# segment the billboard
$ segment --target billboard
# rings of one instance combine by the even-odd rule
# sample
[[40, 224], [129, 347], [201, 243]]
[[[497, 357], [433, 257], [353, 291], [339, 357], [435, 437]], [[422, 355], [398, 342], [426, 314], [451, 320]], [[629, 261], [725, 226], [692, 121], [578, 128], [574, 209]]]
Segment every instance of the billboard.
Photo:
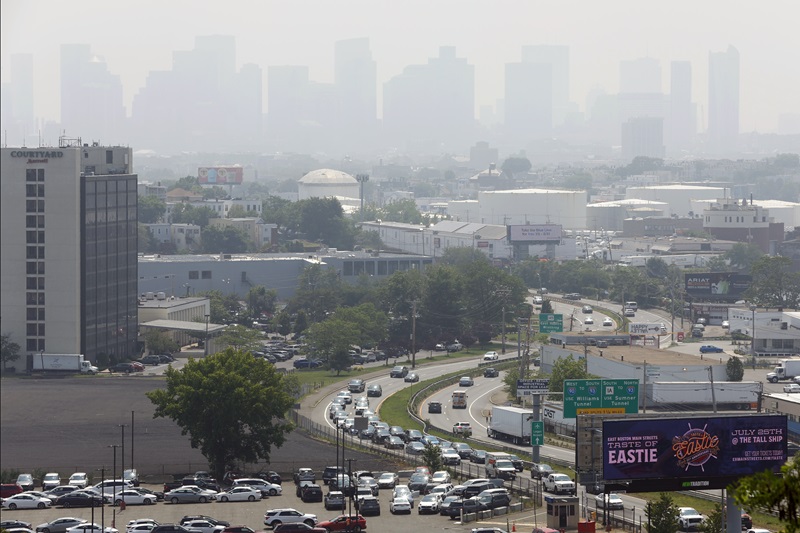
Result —
[[666, 327], [660, 323], [629, 323], [628, 328], [629, 335], [658, 335], [667, 334]]
[[713, 273], [699, 273], [685, 274], [685, 290], [687, 294], [694, 297], [719, 298], [727, 298], [738, 299], [750, 286], [752, 282], [752, 276], [734, 273], [711, 272]]
[[198, 182], [201, 184], [241, 184], [243, 181], [243, 167], [233, 166], [213, 166], [209, 167], [198, 167]]
[[765, 470], [778, 470], [787, 461], [787, 419], [785, 415], [759, 415], [749, 416], [640, 419], [619, 419], [603, 421], [603, 474], [605, 480], [670, 479], [705, 479], [748, 475]]
[[560, 242], [562, 238], [562, 225], [552, 224], [541, 224], [537, 225], [507, 225], [507, 238], [509, 242], [515, 242], [519, 243], [530, 242], [540, 243], [555, 242]]

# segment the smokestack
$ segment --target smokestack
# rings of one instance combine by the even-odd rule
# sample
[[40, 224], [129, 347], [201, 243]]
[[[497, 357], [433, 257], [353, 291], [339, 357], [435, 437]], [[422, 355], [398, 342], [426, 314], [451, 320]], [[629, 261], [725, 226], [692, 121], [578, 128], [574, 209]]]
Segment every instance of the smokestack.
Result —
[[753, 195], [751, 192], [750, 197], [750, 203], [751, 201], [750, 205], [753, 206]]

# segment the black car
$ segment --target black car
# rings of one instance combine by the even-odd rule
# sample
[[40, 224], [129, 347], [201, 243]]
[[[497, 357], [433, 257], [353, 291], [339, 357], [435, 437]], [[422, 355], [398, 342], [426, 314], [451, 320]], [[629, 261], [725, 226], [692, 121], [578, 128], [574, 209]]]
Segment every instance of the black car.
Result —
[[490, 378], [497, 377], [499, 376], [499, 372], [497, 369], [493, 368], [486, 368], [484, 371], [483, 376], [486, 378]]
[[464, 514], [475, 513], [483, 509], [479, 501], [470, 499], [463, 499], [451, 502], [449, 506], [441, 510], [440, 513], [453, 519], [459, 517], [463, 511]]
[[109, 368], [110, 372], [127, 373], [132, 373], [136, 371], [135, 366], [131, 363], [127, 362], [125, 363], [119, 363]]
[[380, 516], [381, 513], [380, 506], [378, 499], [374, 497], [365, 497], [360, 500], [358, 511], [363, 516]]
[[390, 377], [395, 378], [404, 378], [408, 374], [409, 370], [406, 366], [394, 366], [390, 372]]
[[7, 529], [18, 528], [32, 529], [31, 523], [26, 522], [18, 520], [4, 520], [0, 522], [0, 529], [5, 530]]
[[419, 491], [422, 493], [429, 482], [430, 478], [427, 474], [421, 473], [414, 473], [410, 478], [408, 484], [408, 488], [412, 491]]
[[474, 450], [474, 448], [470, 456], [470, 460], [472, 463], [485, 464], [486, 456], [486, 450]]
[[370, 425], [359, 433], [359, 438], [362, 439], [367, 439], [371, 440], [375, 434], [376, 430], [375, 426]]
[[190, 531], [181, 525], [171, 524], [160, 524], [152, 529], [151, 533], [188, 533]]
[[382, 389], [381, 385], [377, 384], [372, 384], [374, 385], [370, 385], [367, 389], [367, 396], [370, 397], [381, 397], [382, 395]]
[[155, 354], [149, 354], [139, 359], [139, 362], [145, 365], [157, 365], [161, 364], [161, 359], [159, 355]]
[[136, 490], [142, 493], [156, 496], [157, 501], [163, 501], [164, 499], [164, 493], [160, 491], [154, 491], [140, 486], [136, 488]]
[[323, 502], [323, 492], [320, 486], [316, 484], [309, 484], [311, 485], [306, 485], [301, 488], [301, 493], [300, 498], [304, 503], [315, 502]]
[[91, 496], [87, 493], [79, 492], [77, 493], [67, 493], [57, 498], [53, 503], [53, 505], [67, 508], [76, 507], [97, 507], [103, 505], [103, 499], [98, 496]]
[[175, 361], [175, 359], [172, 355], [168, 354], [159, 354], [158, 356], [161, 364], [167, 364]]
[[335, 479], [337, 475], [345, 473], [345, 468], [342, 466], [327, 466], [324, 470], [322, 476], [323, 484], [328, 485], [331, 480]]
[[440, 402], [432, 401], [428, 403], [428, 413], [442, 413], [442, 405]]
[[512, 454], [510, 454], [509, 459], [512, 463], [516, 471], [521, 472], [525, 471], [524, 470], [524, 464], [522, 460], [516, 455]]
[[273, 471], [262, 471], [252, 475], [252, 477], [262, 479], [271, 483], [281, 485], [282, 483], [282, 478], [277, 472]]

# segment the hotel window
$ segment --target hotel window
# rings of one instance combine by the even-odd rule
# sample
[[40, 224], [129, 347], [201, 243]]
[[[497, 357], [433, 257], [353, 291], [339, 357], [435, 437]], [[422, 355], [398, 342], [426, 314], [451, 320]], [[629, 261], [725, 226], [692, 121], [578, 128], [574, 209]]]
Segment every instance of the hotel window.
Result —
[[212, 277], [212, 275], [211, 271], [202, 271], [201, 274], [202, 279], [211, 279]]
[[26, 326], [26, 335], [30, 337], [31, 336], [36, 336], [37, 334], [37, 324], [33, 323], [28, 323]]
[[36, 185], [34, 184], [27, 184], [26, 187], [26, 196], [29, 197], [35, 197], [36, 195]]
[[33, 307], [28, 307], [26, 310], [26, 320], [31, 321], [33, 321], [37, 319], [37, 308]]
[[26, 181], [36, 181], [36, 169], [26, 169]]
[[111, 150], [106, 150], [106, 164], [113, 164], [113, 151]]
[[45, 177], [45, 170], [43, 169], [37, 169], [37, 181], [42, 182], [44, 181]]
[[27, 351], [28, 351], [32, 352], [37, 350], [37, 348], [38, 344], [36, 339], [27, 339], [26, 346]]

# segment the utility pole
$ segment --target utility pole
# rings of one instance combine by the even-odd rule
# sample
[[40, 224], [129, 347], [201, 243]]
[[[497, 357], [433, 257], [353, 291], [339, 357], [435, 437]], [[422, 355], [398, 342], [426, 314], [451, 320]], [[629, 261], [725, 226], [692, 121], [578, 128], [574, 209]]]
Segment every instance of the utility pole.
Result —
[[713, 411], [716, 415], [717, 411], [717, 405], [715, 397], [715, 393], [713, 377], [713, 367], [709, 366], [708, 368], [710, 384], [712, 400]]
[[[119, 426], [121, 429], [121, 470], [122, 474], [121, 479], [123, 482], [123, 491], [124, 489], [124, 467], [125, 445], [125, 430], [126, 424], [120, 424]], [[124, 505], [124, 492], [122, 498], [122, 502]]]
[[505, 305], [503, 305], [502, 310], [502, 354], [506, 354], [506, 334], [505, 311]]
[[412, 333], [411, 337], [412, 349], [412, 370], [415, 369], [416, 351], [416, 324], [417, 304], [417, 300], [412, 301]]

